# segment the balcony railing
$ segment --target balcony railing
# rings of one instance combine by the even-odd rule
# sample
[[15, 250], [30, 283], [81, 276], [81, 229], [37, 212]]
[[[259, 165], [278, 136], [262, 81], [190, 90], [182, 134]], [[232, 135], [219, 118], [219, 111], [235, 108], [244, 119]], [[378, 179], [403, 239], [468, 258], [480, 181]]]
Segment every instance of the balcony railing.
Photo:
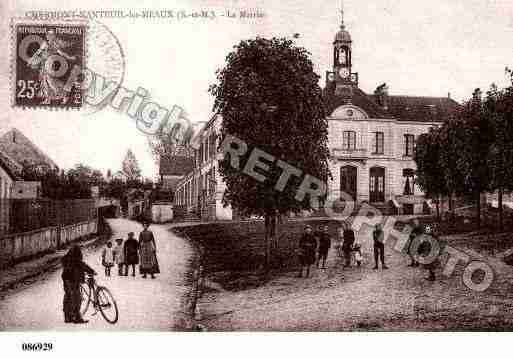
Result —
[[366, 148], [353, 149], [349, 149], [337, 148], [338, 149], [333, 149], [332, 152], [333, 157], [355, 158], [367, 158], [368, 156], [368, 152]]

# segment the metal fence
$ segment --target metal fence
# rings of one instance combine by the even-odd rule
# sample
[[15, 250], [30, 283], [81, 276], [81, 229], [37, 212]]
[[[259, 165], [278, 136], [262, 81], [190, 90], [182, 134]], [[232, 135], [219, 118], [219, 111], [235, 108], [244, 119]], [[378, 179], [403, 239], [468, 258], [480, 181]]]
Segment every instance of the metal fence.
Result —
[[97, 217], [97, 213], [94, 199], [57, 200], [43, 199], [10, 199], [0, 201], [0, 233], [9, 234], [26, 232], [48, 227], [57, 226], [63, 226], [88, 221]]

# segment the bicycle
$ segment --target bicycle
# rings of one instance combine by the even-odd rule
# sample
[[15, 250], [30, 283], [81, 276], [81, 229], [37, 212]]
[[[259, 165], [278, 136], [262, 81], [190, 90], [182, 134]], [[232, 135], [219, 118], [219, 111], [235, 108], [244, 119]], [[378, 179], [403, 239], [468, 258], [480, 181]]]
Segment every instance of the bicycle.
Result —
[[107, 322], [114, 325], [118, 320], [119, 316], [118, 308], [115, 300], [112, 294], [106, 287], [97, 285], [93, 275], [89, 275], [86, 279], [86, 283], [82, 283], [80, 287], [81, 295], [82, 298], [80, 312], [84, 316], [92, 302], [95, 312], [91, 315], [96, 315], [99, 311]]

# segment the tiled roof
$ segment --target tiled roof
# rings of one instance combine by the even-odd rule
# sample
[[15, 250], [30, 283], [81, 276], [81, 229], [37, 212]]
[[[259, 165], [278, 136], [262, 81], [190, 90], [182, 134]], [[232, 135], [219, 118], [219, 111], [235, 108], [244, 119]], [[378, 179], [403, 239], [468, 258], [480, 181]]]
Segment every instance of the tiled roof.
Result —
[[[448, 97], [425, 97], [403, 96], [386, 96], [387, 107], [381, 106], [376, 95], [369, 95], [360, 89], [355, 87], [352, 91], [351, 104], [360, 108], [368, 114], [370, 118], [390, 118], [402, 121], [440, 122], [449, 119], [461, 109], [461, 105], [455, 101]], [[330, 114], [338, 107], [348, 103], [348, 99], [341, 97], [333, 96], [333, 90], [325, 89], [324, 94], [328, 96], [328, 111]]]
[[21, 164], [27, 163], [37, 165], [43, 164], [57, 169], [57, 164], [52, 160], [21, 132], [15, 128], [13, 128], [2, 136], [0, 138], [0, 150], [2, 151], [18, 163]]
[[174, 155], [172, 156], [163, 156], [160, 158], [159, 173], [160, 175], [177, 176], [181, 176], [185, 175], [189, 173], [193, 170], [193, 166], [194, 162], [193, 157], [187, 156], [180, 156]]
[[[393, 117], [400, 120], [423, 121], [441, 122], [450, 118], [458, 112], [461, 108], [460, 104], [448, 97], [425, 97], [403, 96], [388, 96], [387, 101], [388, 108], [387, 113]], [[376, 101], [376, 95], [368, 95], [375, 101]]]

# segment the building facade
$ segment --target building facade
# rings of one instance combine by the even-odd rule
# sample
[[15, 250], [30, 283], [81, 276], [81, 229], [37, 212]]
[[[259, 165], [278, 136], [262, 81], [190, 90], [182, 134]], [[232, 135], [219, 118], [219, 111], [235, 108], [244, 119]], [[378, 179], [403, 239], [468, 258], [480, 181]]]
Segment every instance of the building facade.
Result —
[[342, 21], [333, 43], [333, 68], [326, 72], [326, 83], [324, 94], [328, 104], [328, 122], [331, 178], [328, 183], [329, 194], [345, 193], [339, 196], [347, 201], [352, 201], [358, 204], [369, 203], [381, 209], [395, 213], [407, 214], [422, 213], [426, 206], [424, 194], [417, 185], [415, 179], [416, 166], [414, 160], [415, 142], [419, 135], [428, 132], [430, 127], [436, 126], [449, 119], [460, 109], [460, 105], [449, 97], [389, 96], [387, 84], [383, 84], [377, 87], [374, 94], [367, 94], [358, 87], [359, 73], [353, 72], [352, 51], [352, 39], [344, 24], [342, 12]]
[[222, 200], [226, 186], [219, 173], [217, 148], [219, 139], [219, 131], [221, 123], [221, 116], [215, 115], [198, 131], [191, 141], [191, 146], [194, 150], [193, 170], [191, 171], [177, 183], [175, 194], [175, 205], [184, 207], [187, 212], [191, 213], [195, 213], [203, 220], [229, 220], [233, 219], [233, 212], [231, 206], [223, 207]]
[[[451, 119], [462, 107], [449, 97], [399, 96], [389, 95], [387, 84], [379, 85], [373, 94], [368, 94], [358, 87], [359, 74], [353, 71], [351, 34], [345, 28], [342, 12], [342, 21], [333, 43], [332, 54], [333, 64], [332, 69], [326, 72], [326, 81], [323, 92], [328, 108], [328, 144], [330, 152], [330, 171], [332, 175], [327, 184], [329, 196], [352, 202], [358, 207], [361, 203], [369, 203], [387, 213], [418, 214], [429, 208], [423, 192], [416, 183], [415, 175], [416, 165], [414, 160], [415, 142], [420, 135], [428, 132], [430, 128]], [[193, 147], [198, 148], [195, 152], [194, 169], [177, 184], [175, 204], [183, 207], [188, 211], [196, 211], [204, 219], [233, 219], [233, 212], [230, 207], [224, 208], [221, 203], [226, 187], [219, 175], [216, 151], [221, 117], [215, 115], [192, 140]]]

